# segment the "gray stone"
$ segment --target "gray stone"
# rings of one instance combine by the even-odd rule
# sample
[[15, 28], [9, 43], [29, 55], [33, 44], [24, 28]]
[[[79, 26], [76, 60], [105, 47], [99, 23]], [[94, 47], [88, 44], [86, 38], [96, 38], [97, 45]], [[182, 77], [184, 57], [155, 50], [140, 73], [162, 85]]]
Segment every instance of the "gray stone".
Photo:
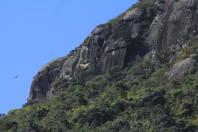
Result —
[[188, 73], [190, 68], [193, 66], [194, 60], [192, 58], [188, 58], [182, 61], [178, 62], [175, 64], [173, 66], [170, 70], [171, 71], [166, 72], [165, 75], [168, 79], [170, 81], [174, 81], [181, 82], [184, 78], [184, 76]]
[[129, 11], [123, 16], [123, 20], [127, 20], [136, 19], [142, 16], [140, 15], [143, 15], [143, 11], [144, 10], [137, 8], [134, 9]]
[[[49, 64], [36, 75], [32, 83], [32, 85], [29, 100], [36, 102], [51, 97], [54, 83], [57, 79], [62, 78], [68, 81], [68, 82], [77, 80], [79, 78], [86, 80], [86, 78], [91, 76], [90, 73], [94, 74], [103, 73], [116, 66], [121, 69], [128, 65], [130, 63], [135, 61], [137, 57], [141, 58], [148, 54], [152, 54], [154, 61], [156, 56], [158, 56], [161, 51], [165, 51], [172, 47], [176, 48], [180, 51], [180, 47], [184, 47], [188, 37], [192, 38], [198, 36], [198, 0], [159, 0], [151, 7], [149, 11], [141, 8], [137, 7], [125, 13], [124, 14], [121, 19], [119, 18], [117, 23], [113, 24], [109, 23], [100, 25], [96, 27], [82, 44], [63, 59], [57, 60]], [[191, 58], [174, 65], [172, 69], [165, 74], [169, 80], [180, 79], [187, 73], [187, 69], [192, 65]], [[88, 72], [90, 71], [98, 71], [96, 72]]]
[[164, 11], [160, 14], [156, 16], [153, 23], [150, 28], [149, 33], [148, 40], [149, 44], [153, 46], [153, 49], [157, 52], [168, 49], [171, 45], [181, 45], [185, 44], [186, 39], [190, 36], [195, 36], [198, 30], [197, 28], [198, 14], [197, 6], [198, 4], [198, 0], [177, 0], [179, 1], [171, 0], [167, 0], [165, 4]]

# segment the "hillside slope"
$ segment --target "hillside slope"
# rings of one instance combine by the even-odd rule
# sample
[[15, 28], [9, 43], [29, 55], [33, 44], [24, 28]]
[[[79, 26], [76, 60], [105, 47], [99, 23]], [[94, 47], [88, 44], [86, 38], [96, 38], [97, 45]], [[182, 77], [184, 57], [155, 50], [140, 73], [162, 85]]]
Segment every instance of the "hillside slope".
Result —
[[0, 118], [0, 130], [7, 132], [50, 132], [81, 131], [85, 132], [89, 131], [110, 132], [122, 131], [143, 132], [194, 132], [198, 131], [198, 33], [198, 0], [142, 0], [116, 18], [105, 24], [97, 26], [82, 44], [65, 57], [60, 58], [46, 65], [34, 78], [31, 88], [29, 100], [21, 110], [14, 110], [4, 117]]

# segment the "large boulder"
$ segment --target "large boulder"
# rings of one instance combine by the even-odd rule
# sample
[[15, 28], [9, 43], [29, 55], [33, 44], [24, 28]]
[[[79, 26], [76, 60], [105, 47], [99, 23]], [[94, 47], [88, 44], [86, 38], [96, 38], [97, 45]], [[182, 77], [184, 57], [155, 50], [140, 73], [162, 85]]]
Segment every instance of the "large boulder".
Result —
[[180, 61], [173, 65], [173, 66], [169, 71], [165, 73], [165, 75], [168, 79], [170, 81], [174, 81], [179, 82], [183, 81], [183, 80], [185, 76], [193, 66], [195, 61], [191, 58], [188, 58], [182, 61]]

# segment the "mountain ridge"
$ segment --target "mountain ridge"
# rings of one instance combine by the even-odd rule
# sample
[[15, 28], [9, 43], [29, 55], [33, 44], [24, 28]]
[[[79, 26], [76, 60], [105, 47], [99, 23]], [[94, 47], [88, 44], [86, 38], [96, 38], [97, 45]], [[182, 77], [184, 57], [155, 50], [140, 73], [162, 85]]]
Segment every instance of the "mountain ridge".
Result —
[[198, 129], [198, 99], [198, 33], [198, 0], [141, 0], [125, 12], [109, 22], [96, 27], [82, 44], [65, 57], [62, 57], [48, 64], [35, 75], [31, 88], [29, 100], [21, 110], [14, 110], [0, 120], [0, 129], [6, 131], [17, 131], [21, 132], [30, 131], [36, 132], [77, 131], [119, 131], [152, 132], [156, 131], [167, 132], [196, 132]]
[[[116, 21], [120, 21], [119, 24], [114, 24], [110, 23], [104, 24], [98, 26], [94, 29], [89, 37], [84, 41], [82, 45], [81, 45], [73, 51], [66, 57], [64, 57], [68, 59], [64, 62], [63, 67], [58, 78], [64, 78], [69, 81], [70, 80], [80, 78], [82, 78], [77, 76], [79, 75], [75, 75], [75, 71], [86, 72], [87, 68], [89, 70], [93, 68], [98, 68], [99, 72], [103, 73], [109, 69], [113, 66], [118, 66], [121, 70], [126, 64], [126, 59], [130, 59], [130, 56], [133, 57], [137, 55], [142, 56], [146, 54], [147, 47], [140, 42], [134, 42], [131, 44], [132, 41], [138, 41], [145, 34], [141, 35], [142, 32], [147, 32], [145, 28], [145, 31], [140, 31], [141, 27], [139, 26], [146, 26], [147, 23], [142, 23], [136, 22], [147, 14], [142, 10], [135, 10], [135, 13], [131, 13], [129, 14], [123, 15], [123, 19]], [[35, 87], [35, 82], [38, 82], [35, 76], [32, 86], [30, 96], [30, 100], [34, 101], [33, 94], [34, 89], [39, 90], [39, 85], [43, 85], [41, 89], [52, 89], [48, 87], [44, 88], [43, 84], [39, 84], [37, 83], [38, 88]], [[131, 21], [132, 23], [134, 18], [134, 23], [138, 24], [130, 27]], [[57, 68], [53, 73], [52, 69], [52, 76], [56, 75]], [[130, 37], [130, 32], [134, 32], [133, 38]], [[131, 53], [135, 55], [130, 55], [131, 51], [127, 50], [130, 49], [135, 50]], [[44, 84], [51, 85], [51, 83], [45, 82]], [[55, 78], [53, 77], [48, 80], [54, 80]], [[37, 76], [40, 77], [40, 71]], [[139, 47], [138, 44], [144, 45]], [[143, 52], [141, 53], [134, 53], [136, 52]], [[134, 14], [130, 17], [128, 17], [132, 14]], [[134, 47], [133, 44], [137, 44]], [[138, 49], [132, 49], [136, 47]], [[45, 95], [47, 93], [44, 93], [44, 97]], [[45, 67], [48, 68], [50, 67]]]

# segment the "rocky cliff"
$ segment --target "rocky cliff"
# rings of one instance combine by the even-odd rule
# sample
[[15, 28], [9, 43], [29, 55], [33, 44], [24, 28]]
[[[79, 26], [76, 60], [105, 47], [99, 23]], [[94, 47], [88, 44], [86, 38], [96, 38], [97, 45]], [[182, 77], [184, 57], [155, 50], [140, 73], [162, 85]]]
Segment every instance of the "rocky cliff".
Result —
[[64, 57], [59, 58], [51, 62], [42, 68], [34, 78], [32, 84], [28, 103], [24, 105], [22, 109], [9, 112], [9, 114], [0, 118], [0, 130], [6, 131], [33, 132], [60, 132], [69, 131], [73, 132], [77, 131], [84, 132], [90, 131], [109, 132], [126, 132], [130, 131], [135, 132], [194, 132], [198, 131], [198, 33], [198, 0], [140, 0], [140, 1], [118, 17], [106, 23], [96, 27], [81, 45]]
[[161, 52], [174, 49], [174, 50], [178, 50], [185, 46], [185, 42], [190, 38], [198, 38], [198, 7], [197, 0], [151, 0], [149, 1], [143, 1], [127, 11], [111, 22], [97, 26], [82, 44], [67, 56], [54, 61], [43, 68], [34, 78], [31, 89], [29, 100], [35, 102], [48, 98], [53, 94], [53, 87], [59, 78], [64, 78], [68, 83], [73, 80], [83, 81], [96, 74], [103, 73], [116, 66], [120, 69], [125, 67], [137, 59], [143, 57], [147, 54], [152, 54], [154, 59], [161, 55]]

